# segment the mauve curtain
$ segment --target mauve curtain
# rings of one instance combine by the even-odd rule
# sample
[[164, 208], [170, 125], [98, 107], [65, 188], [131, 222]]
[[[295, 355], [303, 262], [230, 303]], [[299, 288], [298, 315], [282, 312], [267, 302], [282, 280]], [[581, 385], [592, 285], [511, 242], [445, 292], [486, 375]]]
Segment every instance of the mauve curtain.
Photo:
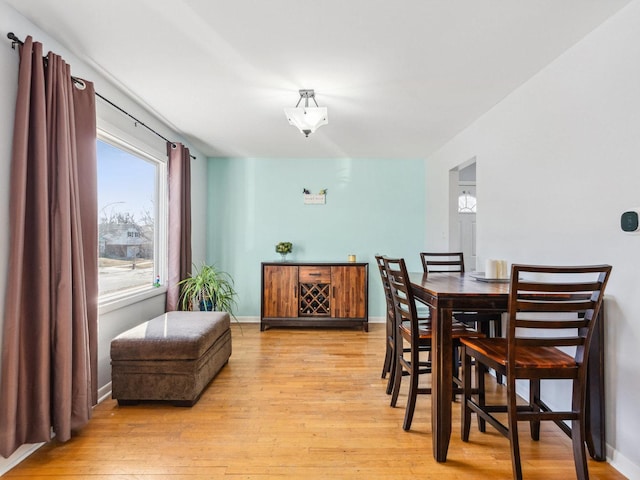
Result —
[[190, 275], [192, 264], [191, 235], [191, 191], [190, 154], [189, 149], [179, 143], [175, 144], [167, 142], [168, 166], [168, 201], [169, 205], [168, 226], [168, 270], [166, 303], [165, 308], [167, 312], [182, 309], [179, 301], [180, 293], [179, 282]]
[[0, 454], [7, 457], [22, 444], [49, 441], [52, 429], [58, 441], [67, 441], [73, 432], [87, 423], [97, 399], [97, 247], [96, 138], [95, 95], [92, 83], [84, 81], [84, 89], [73, 84], [68, 64], [52, 52], [43, 60], [42, 45], [28, 37], [21, 48], [13, 143], [10, 200], [10, 254], [5, 305], [0, 390]]

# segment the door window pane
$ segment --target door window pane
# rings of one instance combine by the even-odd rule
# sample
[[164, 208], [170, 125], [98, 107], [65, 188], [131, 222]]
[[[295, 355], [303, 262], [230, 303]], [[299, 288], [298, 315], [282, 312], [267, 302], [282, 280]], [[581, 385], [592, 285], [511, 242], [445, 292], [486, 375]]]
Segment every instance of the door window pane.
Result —
[[463, 190], [458, 199], [458, 213], [476, 213], [477, 209], [477, 201], [475, 196], [469, 191]]

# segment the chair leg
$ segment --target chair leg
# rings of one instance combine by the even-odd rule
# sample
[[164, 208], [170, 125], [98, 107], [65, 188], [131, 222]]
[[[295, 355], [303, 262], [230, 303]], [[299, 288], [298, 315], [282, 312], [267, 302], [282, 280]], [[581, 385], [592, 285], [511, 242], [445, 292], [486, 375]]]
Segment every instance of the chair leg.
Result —
[[390, 403], [391, 407], [396, 407], [398, 397], [400, 389], [401, 382], [403, 375], [403, 368], [399, 358], [403, 353], [402, 342], [399, 346], [397, 342], [394, 348], [394, 367], [392, 376], [393, 380], [393, 384], [391, 394], [391, 399]]
[[[493, 323], [494, 329], [494, 336], [500, 338], [498, 337], [502, 337], [502, 320], [500, 315], [498, 315], [498, 318], [490, 323]], [[497, 383], [501, 385], [503, 382], [503, 375], [497, 372], [496, 373], [496, 379]]]
[[391, 372], [392, 360], [393, 355], [392, 348], [388, 339], [387, 338], [386, 345], [386, 351], [382, 370], [381, 377], [382, 379], [386, 378], [387, 373]]
[[[529, 397], [529, 404], [533, 412], [540, 412], [539, 402], [540, 402], [540, 379], [530, 379]], [[540, 437], [540, 420], [531, 420], [530, 423], [530, 427], [531, 437], [534, 441], [538, 441]]]
[[461, 402], [461, 417], [462, 421], [461, 426], [461, 440], [468, 443], [469, 438], [471, 418], [471, 411], [467, 404], [467, 403], [471, 396], [471, 357], [467, 355], [467, 354], [464, 344], [461, 348], [462, 366], [462, 374], [463, 392]]
[[390, 357], [389, 376], [386, 389], [386, 394], [389, 395], [392, 393], [395, 381], [396, 373], [396, 366], [397, 360], [395, 352], [395, 349], [391, 348], [392, 353]]
[[[455, 378], [460, 379], [461, 362], [461, 351], [459, 346], [454, 345], [452, 353], [452, 373]], [[456, 390], [459, 388], [455, 381], [452, 380], [453, 385], [452, 386], [452, 402], [456, 402]]]
[[579, 420], [572, 420], [572, 441], [575, 467], [578, 480], [588, 480], [589, 477], [585, 449], [584, 407], [584, 392], [581, 384], [578, 380], [574, 380], [573, 383], [572, 405], [573, 411], [579, 411]]
[[403, 425], [403, 429], [406, 431], [410, 430], [412, 419], [414, 414], [417, 396], [419, 376], [419, 360], [418, 355], [412, 355], [410, 373], [410, 379], [407, 403]]
[[[485, 383], [485, 374], [487, 370], [486, 366], [480, 362], [476, 361], [476, 380], [478, 392], [478, 405], [482, 407], [486, 406]], [[486, 422], [483, 418], [478, 415], [478, 427], [479, 431], [483, 433], [486, 432]]]
[[508, 431], [511, 450], [513, 479], [522, 480], [522, 471], [519, 446], [517, 419], [516, 397], [515, 382], [515, 378], [507, 377], [507, 392], [508, 402], [507, 406], [508, 420]]

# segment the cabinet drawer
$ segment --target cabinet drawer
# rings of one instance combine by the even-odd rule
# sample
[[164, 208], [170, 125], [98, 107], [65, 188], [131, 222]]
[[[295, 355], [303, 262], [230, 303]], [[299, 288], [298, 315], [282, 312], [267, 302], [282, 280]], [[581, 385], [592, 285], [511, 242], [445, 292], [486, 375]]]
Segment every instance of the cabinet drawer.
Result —
[[318, 267], [310, 266], [300, 266], [299, 269], [299, 283], [330, 283], [331, 279], [331, 266], [316, 266]]

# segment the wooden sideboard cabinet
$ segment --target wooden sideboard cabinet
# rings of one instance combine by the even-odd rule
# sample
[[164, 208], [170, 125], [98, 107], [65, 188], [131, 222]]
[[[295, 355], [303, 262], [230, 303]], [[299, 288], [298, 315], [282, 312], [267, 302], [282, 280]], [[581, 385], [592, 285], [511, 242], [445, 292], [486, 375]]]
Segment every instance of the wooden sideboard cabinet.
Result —
[[362, 327], [363, 331], [368, 331], [368, 263], [327, 263], [263, 262], [261, 278], [261, 332], [271, 326], [329, 326]]

